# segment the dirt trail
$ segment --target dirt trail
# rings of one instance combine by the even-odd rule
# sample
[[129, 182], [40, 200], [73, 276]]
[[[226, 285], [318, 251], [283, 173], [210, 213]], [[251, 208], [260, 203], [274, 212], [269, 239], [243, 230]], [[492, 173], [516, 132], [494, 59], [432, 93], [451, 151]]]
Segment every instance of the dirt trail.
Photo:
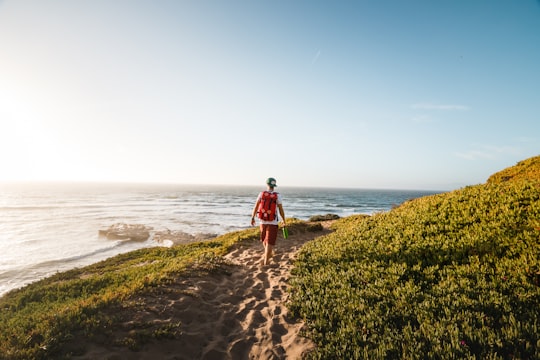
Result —
[[115, 334], [115, 338], [123, 338], [136, 326], [142, 327], [149, 324], [180, 324], [181, 335], [174, 339], [152, 340], [134, 351], [126, 347], [98, 345], [94, 343], [78, 344], [86, 349], [85, 354], [74, 359], [207, 359], [258, 359], [299, 359], [313, 348], [313, 343], [298, 334], [304, 325], [291, 318], [285, 305], [288, 298], [288, 281], [293, 262], [299, 249], [304, 243], [329, 232], [327, 224], [323, 224], [323, 231], [294, 233], [288, 239], [278, 238], [272, 263], [263, 267], [260, 262], [263, 250], [262, 244], [258, 242], [240, 245], [225, 256], [228, 263], [223, 271], [206, 275], [183, 278], [170, 285], [158, 296], [141, 298], [140, 310], [128, 317], [123, 327]]

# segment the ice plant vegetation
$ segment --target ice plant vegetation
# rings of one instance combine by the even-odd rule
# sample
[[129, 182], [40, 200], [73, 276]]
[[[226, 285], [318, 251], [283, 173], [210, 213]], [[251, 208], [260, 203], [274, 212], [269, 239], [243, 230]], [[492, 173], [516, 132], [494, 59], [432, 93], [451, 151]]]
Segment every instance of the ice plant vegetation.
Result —
[[291, 306], [293, 312], [306, 321], [307, 333], [318, 345], [311, 358], [320, 359], [510, 359], [540, 359], [540, 235], [537, 229], [540, 224], [540, 157], [535, 157], [494, 175], [485, 184], [409, 201], [391, 211], [368, 217], [352, 217], [340, 220], [335, 225], [336, 232], [311, 242], [302, 248], [294, 271]]

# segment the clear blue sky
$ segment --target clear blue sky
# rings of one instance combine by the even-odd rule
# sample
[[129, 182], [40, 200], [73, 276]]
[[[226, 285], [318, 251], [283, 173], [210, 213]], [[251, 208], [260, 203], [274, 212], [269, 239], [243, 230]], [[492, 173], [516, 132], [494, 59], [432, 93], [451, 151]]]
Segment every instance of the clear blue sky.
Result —
[[263, 184], [266, 178], [273, 175], [281, 186], [311, 186], [448, 190], [484, 182], [490, 174], [540, 153], [540, 2], [535, 0], [466, 0], [250, 1], [24, 0], [0, 0], [0, 181], [56, 180], [154, 182], [220, 184]]

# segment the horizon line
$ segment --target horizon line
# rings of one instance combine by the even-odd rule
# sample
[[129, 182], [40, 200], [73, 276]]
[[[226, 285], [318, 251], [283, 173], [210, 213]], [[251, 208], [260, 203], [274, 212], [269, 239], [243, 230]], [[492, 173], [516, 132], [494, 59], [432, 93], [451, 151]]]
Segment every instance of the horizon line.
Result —
[[[0, 180], [0, 185], [9, 185], [13, 186], [20, 185], [24, 186], [39, 185], [74, 185], [119, 186], [199, 186], [222, 187], [259, 187], [264, 188], [266, 184], [236, 184], [214, 183], [200, 183], [178, 182], [165, 182], [143, 181], [95, 180]], [[424, 188], [392, 187], [347, 186], [325, 185], [296, 185], [292, 185], [282, 186], [278, 185], [275, 190], [290, 188], [319, 189], [332, 189], [355, 190], [369, 190], [408, 191], [425, 191], [442, 193], [454, 190], [455, 189], [446, 189], [430, 187]], [[460, 185], [461, 188], [468, 185]]]

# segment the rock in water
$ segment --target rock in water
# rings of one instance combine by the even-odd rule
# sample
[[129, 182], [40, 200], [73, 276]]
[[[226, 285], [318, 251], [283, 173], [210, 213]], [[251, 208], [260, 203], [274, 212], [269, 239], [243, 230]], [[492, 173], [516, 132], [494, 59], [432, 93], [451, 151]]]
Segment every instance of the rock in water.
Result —
[[154, 240], [159, 243], [167, 246], [180, 244], [184, 244], [216, 238], [217, 234], [207, 233], [198, 233], [194, 235], [186, 233], [182, 231], [175, 231], [167, 230], [165, 231], [159, 231], [155, 232], [154, 236]]
[[150, 236], [150, 231], [152, 228], [144, 225], [136, 224], [130, 224], [119, 223], [111, 225], [107, 230], [99, 230], [99, 236], [105, 237], [110, 240], [142, 241], [146, 241]]

